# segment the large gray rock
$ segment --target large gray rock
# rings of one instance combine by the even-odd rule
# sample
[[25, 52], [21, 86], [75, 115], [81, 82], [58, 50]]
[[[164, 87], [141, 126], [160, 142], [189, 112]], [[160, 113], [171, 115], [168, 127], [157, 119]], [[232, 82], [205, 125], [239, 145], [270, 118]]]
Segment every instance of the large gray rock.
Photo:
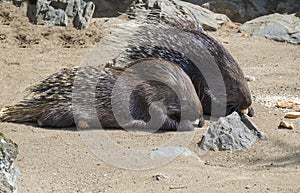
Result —
[[[64, 26], [70, 25], [70, 24], [79, 29], [87, 29], [90, 21], [94, 12], [95, 7], [92, 1], [86, 2], [82, 0], [37, 0], [36, 7], [36, 11], [28, 10], [28, 12], [35, 12], [35, 18], [31, 18], [32, 21], [36, 20], [37, 23], [41, 23], [53, 26], [53, 25]], [[31, 8], [35, 9], [35, 5]]]
[[240, 22], [242, 23], [251, 19], [262, 15], [267, 14], [267, 12], [264, 7], [263, 4], [264, 6], [265, 1], [261, 1], [257, 0], [258, 1], [252, 0], [236, 0], [228, 1], [220, 0], [218, 1], [210, 1], [206, 3], [202, 4], [202, 6], [212, 11], [217, 13], [221, 13], [226, 15], [232, 20], [236, 22]]
[[[270, 13], [274, 13], [275, 12], [285, 14], [292, 14], [297, 12], [300, 8], [300, 1], [298, 0], [274, 0], [276, 1], [269, 0], [267, 4], [267, 9], [269, 12]], [[270, 9], [268, 6], [271, 6]], [[272, 6], [273, 4], [273, 8]], [[273, 12], [272, 11], [273, 9]]]
[[240, 32], [252, 35], [253, 36], [259, 37], [263, 37], [274, 40], [278, 41], [291, 43], [296, 44], [300, 44], [300, 19], [297, 17], [293, 15], [284, 15], [276, 13], [269, 15], [260, 17], [253, 20], [247, 22], [243, 25], [241, 26], [240, 31]]
[[214, 31], [221, 27], [225, 23], [231, 21], [228, 17], [222, 14], [218, 14], [214, 13], [209, 10], [197, 5], [177, 0], [136, 0], [130, 8], [129, 11], [136, 15], [143, 14], [148, 11], [150, 11], [152, 15], [157, 15], [160, 17], [166, 15], [171, 18], [183, 18], [186, 22], [192, 21], [192, 23], [197, 23], [202, 25], [203, 29], [208, 30]]
[[3, 193], [17, 192], [17, 185], [16, 180], [18, 173], [19, 175], [19, 171], [17, 168], [14, 163], [15, 158], [16, 159], [18, 152], [18, 148], [16, 144], [11, 140], [4, 137], [2, 133], [0, 133], [0, 192]]
[[275, 12], [280, 13], [286, 13], [290, 14], [295, 13], [300, 9], [300, 4], [299, 0], [183, 0], [185, 1], [200, 5], [212, 11], [217, 13], [221, 13], [227, 15], [232, 21], [244, 23], [245, 22], [260, 16], [265, 15], [271, 14]]
[[210, 150], [218, 151], [225, 150], [230, 152], [235, 150], [248, 149], [253, 145], [256, 140], [257, 135], [261, 140], [266, 140], [266, 135], [258, 130], [254, 124], [251, 121], [247, 115], [243, 115], [242, 119], [236, 112], [235, 112], [226, 117], [222, 117], [216, 122], [211, 125], [208, 130], [199, 143], [200, 148], [205, 151]]

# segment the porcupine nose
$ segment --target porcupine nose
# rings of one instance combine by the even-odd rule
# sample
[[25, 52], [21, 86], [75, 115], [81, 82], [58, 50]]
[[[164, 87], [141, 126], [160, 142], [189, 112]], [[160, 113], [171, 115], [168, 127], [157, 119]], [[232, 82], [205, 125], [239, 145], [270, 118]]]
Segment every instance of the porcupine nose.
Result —
[[254, 111], [253, 107], [250, 106], [248, 109], [248, 116], [253, 117], [255, 115], [255, 111]]

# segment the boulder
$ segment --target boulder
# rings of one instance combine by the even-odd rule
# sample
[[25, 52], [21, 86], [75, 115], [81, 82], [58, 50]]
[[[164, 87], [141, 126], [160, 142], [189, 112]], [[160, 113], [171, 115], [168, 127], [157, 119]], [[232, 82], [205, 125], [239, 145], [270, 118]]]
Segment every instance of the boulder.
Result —
[[214, 12], [224, 14], [228, 16], [232, 21], [243, 23], [252, 19], [259, 17], [259, 16], [271, 14], [275, 12], [280, 13], [284, 13], [289, 14], [296, 13], [300, 9], [300, 5], [299, 0], [183, 0], [185, 1], [200, 5]]
[[177, 0], [135, 0], [133, 4], [129, 9], [128, 12], [132, 13], [135, 15], [145, 14], [148, 10], [151, 15], [156, 15], [160, 17], [165, 16], [172, 18], [184, 18], [187, 22], [191, 21], [192, 23], [196, 23], [200, 24], [206, 30], [214, 31], [221, 27], [225, 23], [231, 21], [226, 15], [213, 13], [213, 12], [200, 6], [185, 2]]
[[294, 15], [300, 18], [300, 8], [299, 11]]
[[265, 14], [267, 14], [267, 12], [263, 6], [262, 5], [265, 1], [238, 0], [228, 1], [224, 1], [220, 0], [222, 1], [210, 1], [206, 3], [202, 4], [202, 6], [212, 11], [217, 13], [221, 13], [226, 15], [233, 21], [242, 23], [249, 20]]
[[300, 19], [297, 17], [293, 15], [284, 15], [276, 13], [269, 15], [260, 17], [253, 20], [247, 22], [241, 26], [240, 31], [241, 33], [248, 34], [252, 36], [261, 37], [265, 37], [265, 38], [283, 42], [286, 42], [294, 44], [300, 44]]
[[255, 142], [257, 137], [262, 140], [266, 140], [267, 139], [266, 135], [258, 130], [256, 126], [255, 126], [247, 115], [242, 115], [242, 119], [237, 112], [232, 113], [232, 114], [225, 117], [221, 117], [218, 121], [213, 123], [209, 128], [206, 134], [202, 138], [199, 144], [200, 149], [207, 151], [208, 150], [220, 151], [225, 150], [231, 152], [236, 150], [249, 149]]
[[[267, 8], [270, 14], [271, 13], [275, 13], [273, 12], [284, 14], [293, 14], [300, 10], [300, 4], [299, 0], [277, 0], [275, 1], [273, 0], [273, 5], [275, 5], [275, 8], [269, 9]], [[269, 0], [269, 4], [268, 2], [267, 6], [269, 5], [272, 3], [272, 0]]]
[[33, 4], [29, 3], [28, 7], [27, 16], [29, 17], [30, 21], [48, 25], [53, 26], [55, 25], [62, 26], [72, 25], [78, 29], [87, 29], [90, 21], [94, 12], [95, 7], [94, 3], [90, 1], [86, 2], [82, 0], [37, 0], [36, 5], [35, 2]]
[[2, 133], [0, 133], [0, 192], [6, 193], [13, 192], [17, 192], [17, 182], [16, 178], [19, 173], [19, 171], [16, 166], [15, 167], [14, 160], [16, 159], [18, 152], [18, 146], [11, 140], [5, 137], [4, 137]]

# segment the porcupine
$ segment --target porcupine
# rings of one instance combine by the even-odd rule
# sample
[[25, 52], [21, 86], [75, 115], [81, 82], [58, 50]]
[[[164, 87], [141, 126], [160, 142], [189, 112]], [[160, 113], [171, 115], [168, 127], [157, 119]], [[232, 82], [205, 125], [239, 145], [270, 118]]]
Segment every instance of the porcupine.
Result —
[[[103, 128], [118, 128], [121, 126], [114, 116], [111, 97], [118, 97], [115, 110], [121, 114], [125, 112], [124, 107], [129, 107], [132, 120], [124, 119], [122, 123], [122, 127], [137, 129], [157, 129], [157, 122], [161, 121], [160, 129], [171, 130], [189, 130], [193, 129], [192, 120], [200, 119], [199, 126], [204, 125], [202, 107], [190, 79], [183, 70], [171, 62], [160, 59], [141, 59], [134, 62], [132, 65], [142, 66], [144, 65], [151, 66], [151, 74], [148, 68], [130, 68], [125, 70], [116, 68], [103, 68], [96, 66], [79, 67], [71, 69], [65, 69], [46, 78], [36, 85], [31, 87], [30, 90], [33, 94], [32, 98], [25, 99], [18, 104], [13, 106], [8, 106], [1, 111], [0, 120], [11, 122], [37, 122], [39, 126], [50, 127], [70, 127], [76, 124], [81, 128], [91, 128], [97, 126], [97, 121], [99, 120]], [[120, 83], [122, 89], [113, 96], [113, 90], [117, 80], [126, 71], [126, 76]], [[132, 90], [127, 88], [129, 83], [138, 85]], [[129, 104], [124, 98], [124, 93], [129, 95]], [[162, 103], [155, 104], [158, 100]], [[91, 113], [94, 109], [96, 114]]]
[[[238, 64], [227, 50], [220, 43], [203, 31], [203, 29], [197, 23], [190, 20], [186, 21], [181, 18], [169, 18], [165, 16], [164, 18], [151, 17], [141, 21], [137, 18], [133, 21], [124, 22], [116, 24], [112, 28], [110, 24], [107, 30], [111, 32], [100, 41], [95, 53], [99, 54], [105, 50], [111, 50], [111, 47], [118, 49], [119, 54], [115, 54], [107, 66], [125, 67], [133, 61], [142, 58], [161, 58], [172, 62], [178, 65], [188, 74], [192, 81], [198, 96], [202, 104], [204, 114], [208, 115], [212, 115], [212, 106], [222, 106], [225, 112], [215, 112], [215, 116], [222, 116], [230, 114], [235, 111], [253, 116], [255, 112], [251, 106], [252, 102], [250, 91], [243, 72]], [[224, 84], [224, 90], [220, 89], [220, 81]], [[120, 43], [120, 39], [126, 40], [124, 42]]]
[[[112, 47], [121, 50], [121, 54], [111, 60], [108, 66], [113, 66], [128, 67], [129, 64], [141, 58], [161, 58], [173, 62], [182, 68], [190, 77], [196, 90], [197, 95], [201, 101], [204, 113], [210, 115], [212, 111], [211, 107], [213, 103], [226, 107], [226, 115], [234, 111], [240, 112], [244, 109], [249, 109], [249, 115], [253, 115], [253, 110], [251, 107], [251, 97], [247, 83], [244, 78], [244, 74], [238, 64], [223, 46], [200, 29], [193, 26], [198, 26], [182, 20], [164, 20], [150, 18], [152, 19], [135, 23], [129, 23], [127, 27], [123, 28], [124, 23], [114, 26], [118, 29], [118, 33], [110, 33], [101, 40], [100, 44], [100, 57], [102, 51], [107, 50], [101, 45], [107, 45], [110, 53]], [[203, 71], [199, 71], [199, 67], [203, 69], [210, 68], [212, 64], [216, 64], [225, 83], [226, 93], [218, 93], [218, 89], [214, 89], [214, 81], [209, 88], [209, 83], [207, 82]], [[120, 42], [122, 35], [127, 42]], [[61, 102], [60, 106], [64, 104], [64, 100], [57, 100]], [[210, 77], [214, 78], [215, 74], [209, 74]], [[63, 95], [58, 95], [55, 97], [60, 97]], [[101, 44], [103, 41], [108, 43]], [[95, 60], [96, 64], [100, 61]]]

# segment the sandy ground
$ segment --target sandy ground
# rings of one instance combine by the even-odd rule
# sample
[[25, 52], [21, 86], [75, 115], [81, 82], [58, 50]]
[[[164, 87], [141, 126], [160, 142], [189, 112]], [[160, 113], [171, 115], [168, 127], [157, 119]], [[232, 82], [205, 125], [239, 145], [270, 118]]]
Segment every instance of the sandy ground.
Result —
[[[208, 152], [202, 155], [201, 159], [206, 161], [206, 164], [201, 164], [193, 157], [180, 156], [167, 164], [151, 169], [140, 171], [121, 169], [101, 160], [86, 146], [81, 137], [81, 132], [70, 129], [53, 130], [40, 128], [28, 125], [5, 123], [0, 123], [0, 130], [18, 144], [20, 153], [16, 161], [21, 173], [18, 178], [18, 186], [19, 192], [296, 192], [300, 192], [300, 120], [291, 120], [295, 126], [295, 130], [278, 129], [278, 125], [286, 110], [274, 109], [274, 102], [278, 99], [300, 99], [300, 51], [299, 46], [262, 39], [240, 36], [233, 32], [234, 30], [224, 29], [210, 34], [224, 44], [240, 64], [246, 75], [254, 76], [257, 80], [249, 83], [254, 99], [254, 104], [256, 115], [253, 120], [261, 130], [269, 136], [267, 141], [257, 141], [250, 150], [231, 153], [221, 152]], [[30, 24], [19, 9], [5, 3], [0, 5], [0, 102], [0, 107], [18, 102], [27, 94], [25, 88], [36, 83], [44, 77], [58, 71], [62, 68], [76, 66], [80, 60], [95, 44], [101, 37], [101, 30], [92, 25], [88, 31], [78, 31], [72, 28], [39, 26]], [[174, 133], [158, 133], [150, 136], [118, 130], [110, 130], [106, 133], [120, 145], [129, 149], [140, 148], [159, 147], [162, 142], [169, 139]], [[207, 128], [208, 122], [204, 128], [197, 130], [188, 147], [192, 152], [199, 153], [197, 145]], [[159, 180], [152, 177], [158, 174], [162, 174], [166, 177]]]

